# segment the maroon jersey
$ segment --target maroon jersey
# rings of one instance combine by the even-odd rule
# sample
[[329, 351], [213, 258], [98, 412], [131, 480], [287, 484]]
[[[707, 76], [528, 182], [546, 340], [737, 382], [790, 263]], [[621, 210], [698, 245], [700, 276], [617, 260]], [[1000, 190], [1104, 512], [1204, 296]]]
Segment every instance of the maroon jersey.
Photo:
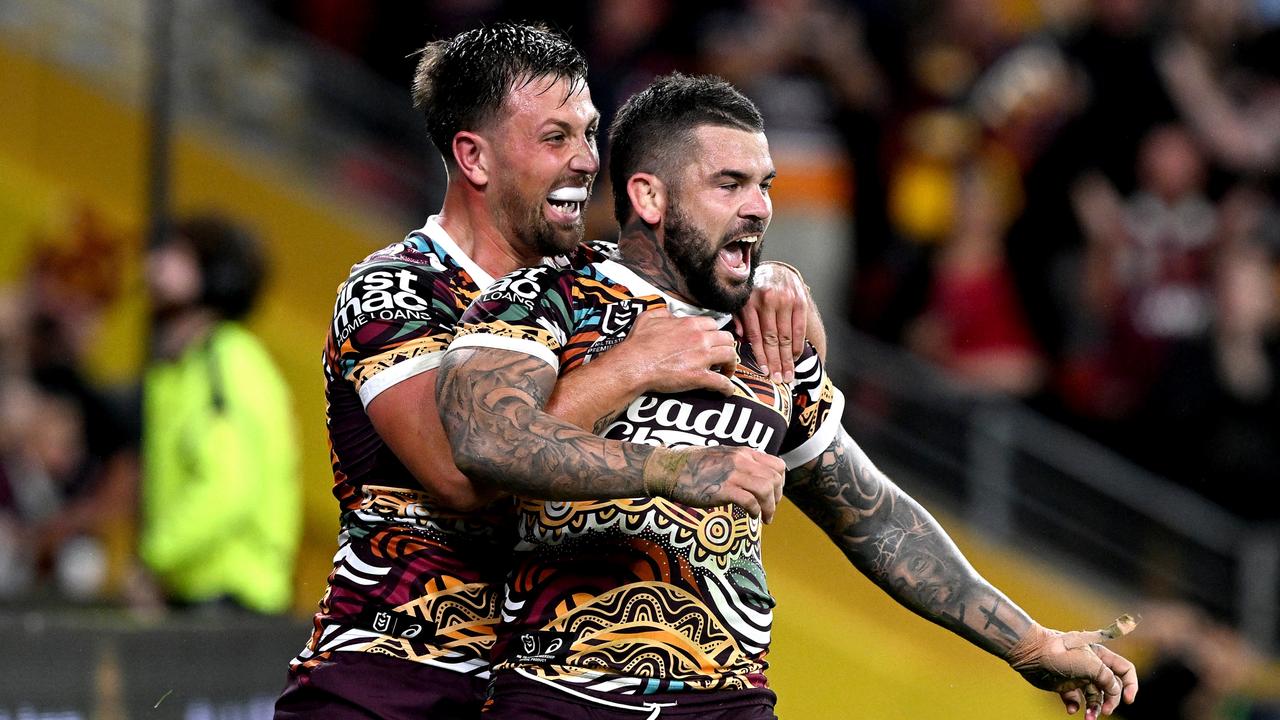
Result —
[[[760, 522], [733, 505], [698, 510], [661, 497], [573, 502], [522, 501], [519, 510], [519, 539], [506, 588], [495, 658], [496, 670], [518, 670], [567, 687], [631, 694], [693, 690], [743, 689], [763, 686], [774, 604], [761, 560]], [[542, 359], [564, 375], [623, 340], [644, 310], [666, 306], [676, 315], [710, 315], [732, 332], [732, 319], [670, 298], [620, 263], [584, 248], [568, 268], [530, 267], [493, 282], [464, 315], [452, 347], [486, 347], [526, 353]], [[843, 402], [810, 345], [797, 362], [794, 384], [773, 383], [754, 362], [745, 339], [735, 335], [739, 359], [731, 398], [709, 391], [640, 395], [604, 432], [605, 437], [667, 447], [722, 445], [746, 446], [781, 457], [791, 469], [817, 458], [836, 437]]]
[[497, 600], [513, 541], [511, 500], [502, 501], [480, 512], [458, 513], [437, 506], [376, 432], [365, 408], [381, 392], [399, 382], [437, 367], [465, 307], [492, 279], [456, 246], [434, 217], [422, 229], [358, 262], [339, 289], [324, 355], [329, 443], [334, 477], [333, 491], [341, 509], [339, 545], [309, 643], [290, 665], [294, 673], [304, 674], [339, 652], [370, 652], [486, 678], [497, 613]]

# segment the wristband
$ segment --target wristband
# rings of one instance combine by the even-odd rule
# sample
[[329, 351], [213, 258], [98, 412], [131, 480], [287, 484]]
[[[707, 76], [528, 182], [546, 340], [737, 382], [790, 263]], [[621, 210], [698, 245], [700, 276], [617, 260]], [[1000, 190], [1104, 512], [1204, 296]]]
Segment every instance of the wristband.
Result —
[[669, 497], [675, 489], [679, 475], [687, 464], [687, 458], [686, 453], [669, 449], [664, 447], [655, 447], [643, 466], [643, 487], [646, 497]]

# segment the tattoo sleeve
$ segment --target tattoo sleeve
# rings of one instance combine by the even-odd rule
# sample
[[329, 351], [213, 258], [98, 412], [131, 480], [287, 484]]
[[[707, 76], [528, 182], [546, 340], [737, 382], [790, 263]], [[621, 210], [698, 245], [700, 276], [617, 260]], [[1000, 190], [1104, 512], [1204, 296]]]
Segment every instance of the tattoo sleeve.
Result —
[[472, 479], [526, 497], [554, 500], [623, 498], [644, 496], [644, 464], [655, 448], [597, 437], [542, 411], [556, 380], [556, 371], [540, 359], [518, 352], [462, 348], [446, 353], [439, 372], [437, 398], [441, 419], [453, 450], [455, 464]]
[[854, 566], [906, 608], [954, 632], [1002, 659], [1032, 623], [1029, 616], [977, 573], [936, 520], [926, 510], [877, 469], [844, 429], [820, 457], [788, 473], [785, 494], [832, 539]]

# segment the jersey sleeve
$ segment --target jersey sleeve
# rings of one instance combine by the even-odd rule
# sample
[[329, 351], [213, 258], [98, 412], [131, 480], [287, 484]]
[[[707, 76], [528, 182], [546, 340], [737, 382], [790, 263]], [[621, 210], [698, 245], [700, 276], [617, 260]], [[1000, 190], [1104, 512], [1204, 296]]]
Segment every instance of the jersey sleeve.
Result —
[[496, 281], [479, 296], [464, 313], [450, 349], [469, 347], [494, 348], [524, 353], [542, 359], [559, 372], [560, 354], [573, 330], [572, 270], [541, 266], [518, 270]]
[[447, 274], [434, 266], [404, 262], [388, 262], [357, 269], [340, 288], [330, 331], [330, 351], [339, 372], [354, 385], [365, 407], [381, 392], [401, 381], [436, 368], [453, 335], [464, 301], [460, 299]]
[[827, 374], [813, 346], [806, 344], [805, 350], [794, 366], [796, 379], [792, 386], [792, 410], [787, 432], [781, 448], [781, 456], [789, 470], [805, 464], [822, 454], [836, 437], [841, 425], [844, 402], [843, 394], [836, 388]]

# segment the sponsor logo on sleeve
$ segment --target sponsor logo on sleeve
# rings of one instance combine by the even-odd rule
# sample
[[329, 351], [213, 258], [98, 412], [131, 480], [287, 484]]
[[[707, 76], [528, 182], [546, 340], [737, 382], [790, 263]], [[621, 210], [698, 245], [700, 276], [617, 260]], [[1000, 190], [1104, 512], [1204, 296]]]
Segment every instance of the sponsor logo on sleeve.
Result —
[[542, 290], [540, 283], [541, 277], [553, 269], [546, 267], [536, 267], [527, 269], [499, 279], [489, 286], [479, 298], [480, 302], [501, 301], [530, 308]]
[[420, 294], [426, 290], [420, 276], [405, 268], [380, 268], [350, 278], [340, 289], [335, 305], [332, 327], [333, 336], [340, 342], [345, 341], [353, 331], [373, 320], [390, 321], [430, 320], [430, 301]]

